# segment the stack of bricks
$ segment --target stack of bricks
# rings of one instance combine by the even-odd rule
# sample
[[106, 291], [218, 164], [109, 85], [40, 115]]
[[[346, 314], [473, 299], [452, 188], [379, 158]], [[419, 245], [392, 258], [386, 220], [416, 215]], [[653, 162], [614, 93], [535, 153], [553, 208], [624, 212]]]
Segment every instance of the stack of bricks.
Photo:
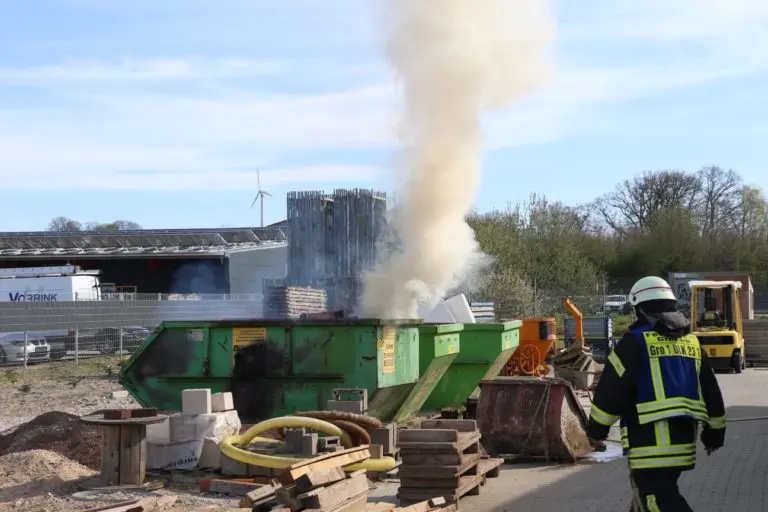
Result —
[[327, 295], [325, 290], [306, 287], [269, 286], [267, 289], [266, 298], [264, 306], [264, 317], [268, 319], [299, 319], [303, 315], [319, 313], [326, 311], [327, 305]]
[[480, 443], [481, 435], [474, 420], [440, 420], [423, 420], [420, 429], [400, 430], [398, 444], [402, 461], [399, 471], [400, 485], [398, 496], [401, 503], [414, 503], [434, 498], [443, 497], [450, 503], [457, 503], [463, 495], [478, 495], [487, 478], [497, 477], [504, 459], [484, 458]]

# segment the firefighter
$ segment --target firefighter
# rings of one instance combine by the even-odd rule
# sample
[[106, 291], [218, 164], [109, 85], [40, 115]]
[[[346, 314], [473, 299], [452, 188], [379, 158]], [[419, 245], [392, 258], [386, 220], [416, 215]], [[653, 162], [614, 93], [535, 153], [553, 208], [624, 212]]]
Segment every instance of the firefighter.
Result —
[[696, 337], [690, 333], [690, 325], [686, 317], [676, 310], [677, 301], [669, 284], [663, 278], [650, 276], [638, 280], [630, 291], [629, 301], [634, 308], [636, 319], [608, 357], [596, 391], [591, 409], [588, 432], [597, 447], [607, 438], [611, 425], [620, 420], [622, 444], [629, 461], [631, 486], [633, 491], [633, 511], [670, 511], [683, 512], [692, 510], [678, 490], [678, 482], [681, 472], [695, 468], [696, 438], [701, 424], [701, 440], [708, 454], [723, 446], [726, 422], [723, 398], [714, 373]]

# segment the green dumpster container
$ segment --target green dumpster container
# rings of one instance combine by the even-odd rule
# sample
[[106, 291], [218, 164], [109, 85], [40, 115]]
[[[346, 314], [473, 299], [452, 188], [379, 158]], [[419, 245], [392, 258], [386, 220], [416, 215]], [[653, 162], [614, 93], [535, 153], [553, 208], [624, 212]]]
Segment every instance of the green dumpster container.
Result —
[[477, 388], [480, 381], [497, 377], [518, 346], [522, 321], [516, 320], [502, 323], [486, 323], [464, 324], [464, 328], [461, 332], [461, 350], [456, 358], [424, 404], [422, 410], [436, 410], [461, 407]]
[[419, 379], [393, 418], [397, 422], [404, 422], [412, 417], [421, 410], [424, 403], [441, 380], [460, 352], [460, 334], [464, 327], [462, 324], [430, 324], [419, 327]]
[[286, 415], [296, 411], [324, 409], [334, 388], [361, 388], [369, 390], [369, 413], [381, 417], [393, 416], [408, 395], [419, 376], [418, 341], [419, 321], [403, 320], [353, 319], [326, 321], [269, 321], [265, 320], [187, 321], [165, 322], [151, 334], [120, 372], [120, 382], [142, 406], [173, 410], [181, 410], [181, 390], [191, 388], [211, 388], [212, 392], [233, 391], [237, 411], [245, 422]]

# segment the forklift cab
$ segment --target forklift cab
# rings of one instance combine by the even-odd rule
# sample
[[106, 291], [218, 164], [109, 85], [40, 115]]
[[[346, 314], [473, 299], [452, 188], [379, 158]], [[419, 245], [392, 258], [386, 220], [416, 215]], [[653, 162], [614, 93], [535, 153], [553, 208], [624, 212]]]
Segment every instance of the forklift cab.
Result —
[[691, 290], [690, 316], [692, 332], [699, 340], [702, 349], [708, 357], [713, 367], [717, 369], [732, 369], [739, 374], [746, 365], [739, 291], [742, 283], [735, 281], [692, 281], [689, 283]]

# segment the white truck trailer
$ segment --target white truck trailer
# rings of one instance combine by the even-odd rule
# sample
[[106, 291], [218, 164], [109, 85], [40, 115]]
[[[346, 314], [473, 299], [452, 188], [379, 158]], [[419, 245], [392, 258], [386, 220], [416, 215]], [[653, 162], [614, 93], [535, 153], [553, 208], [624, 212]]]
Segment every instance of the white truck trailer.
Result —
[[0, 302], [41, 302], [64, 301], [84, 301], [101, 300], [101, 293], [99, 277], [100, 270], [83, 270], [79, 267], [74, 265], [0, 269]]

